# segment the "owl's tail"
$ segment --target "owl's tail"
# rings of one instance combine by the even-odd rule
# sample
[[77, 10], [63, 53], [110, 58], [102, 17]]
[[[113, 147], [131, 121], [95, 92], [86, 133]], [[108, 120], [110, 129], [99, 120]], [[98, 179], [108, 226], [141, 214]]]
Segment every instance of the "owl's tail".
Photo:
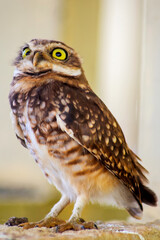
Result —
[[158, 199], [155, 193], [149, 188], [141, 183], [140, 182], [140, 186], [141, 198], [142, 202], [148, 205], [153, 206], [157, 206], [157, 203]]
[[[140, 183], [141, 199], [142, 203], [144, 203], [151, 206], [157, 206], [157, 202], [158, 200], [156, 194], [149, 188], [141, 183]], [[130, 203], [126, 209], [130, 214], [133, 217], [137, 219], [141, 219], [143, 210], [143, 206], [142, 205], [140, 206], [141, 205], [136, 206], [134, 201]], [[133, 204], [134, 202], [134, 206]]]
[[150, 188], [145, 185], [146, 184], [148, 183], [148, 179], [147, 179], [146, 175], [148, 172], [140, 163], [139, 161], [141, 161], [139, 157], [131, 150], [130, 151], [131, 155], [135, 165], [135, 167], [139, 175], [138, 177], [139, 187], [139, 188], [141, 199], [135, 197], [135, 199], [139, 205], [140, 206], [133, 205], [133, 202], [132, 204], [128, 204], [127, 210], [130, 214], [130, 215], [134, 217], [134, 218], [141, 219], [143, 210], [143, 206], [142, 206], [141, 202], [151, 206], [157, 206], [157, 202], [158, 200], [156, 195]]
[[156, 194], [149, 188], [144, 184], [147, 184], [148, 182], [148, 178], [147, 180], [146, 174], [148, 174], [148, 172], [140, 163], [141, 160], [131, 149], [129, 150], [133, 160], [136, 167], [136, 169], [139, 175], [139, 187], [141, 195], [141, 199], [142, 203], [144, 203], [151, 206], [157, 206], [157, 202], [158, 200]]

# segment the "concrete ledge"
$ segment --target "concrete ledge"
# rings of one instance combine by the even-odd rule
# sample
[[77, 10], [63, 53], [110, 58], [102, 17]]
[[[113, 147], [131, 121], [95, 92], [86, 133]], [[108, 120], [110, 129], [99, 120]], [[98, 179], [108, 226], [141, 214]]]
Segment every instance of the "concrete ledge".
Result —
[[55, 228], [50, 229], [44, 228], [37, 228], [26, 230], [21, 229], [23, 228], [15, 227], [9, 227], [4, 225], [0, 225], [0, 239], [9, 240], [13, 239], [30, 240], [53, 240], [51, 239], [64, 240], [74, 239], [76, 240], [80, 239], [83, 240], [93, 239], [98, 240], [106, 240], [104, 239], [110, 240], [114, 239], [115, 240], [143, 240], [160, 240], [160, 220], [156, 220], [155, 222], [143, 224], [128, 224], [120, 222], [102, 223], [97, 223], [99, 230], [84, 230], [76, 232], [72, 231], [67, 231], [63, 233], [55, 233]]

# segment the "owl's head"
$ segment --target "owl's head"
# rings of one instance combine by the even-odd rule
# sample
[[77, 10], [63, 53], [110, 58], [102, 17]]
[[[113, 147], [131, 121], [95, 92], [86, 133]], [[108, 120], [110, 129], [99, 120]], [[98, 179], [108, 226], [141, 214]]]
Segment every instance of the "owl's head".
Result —
[[15, 67], [16, 65], [15, 75], [23, 73], [24, 74], [33, 77], [38, 77], [47, 74], [51, 72], [64, 76], [70, 76], [77, 77], [81, 75], [83, 71], [81, 65], [81, 61], [78, 55], [74, 50], [63, 43], [58, 41], [54, 41], [37, 39], [33, 39], [28, 43], [20, 49], [19, 53], [14, 62]]

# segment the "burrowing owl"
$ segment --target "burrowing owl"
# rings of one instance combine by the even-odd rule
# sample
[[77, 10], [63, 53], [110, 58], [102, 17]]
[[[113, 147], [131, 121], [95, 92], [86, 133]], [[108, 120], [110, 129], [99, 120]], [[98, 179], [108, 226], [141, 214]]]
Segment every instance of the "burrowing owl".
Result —
[[[14, 63], [15, 69], [9, 97], [12, 113], [12, 120], [17, 138], [21, 141], [22, 145], [28, 149], [50, 183], [54, 185], [61, 192], [62, 197], [58, 203], [54, 206], [41, 224], [46, 223], [48, 219], [55, 219], [62, 210], [71, 202], [75, 202], [73, 211], [68, 223], [68, 227], [74, 228], [74, 223], [78, 221], [83, 207], [89, 201], [93, 202], [106, 203], [111, 199], [110, 203], [114, 203], [121, 207], [123, 207], [135, 218], [141, 218], [143, 209], [142, 202], [152, 206], [156, 206], [157, 200], [155, 193], [145, 186], [147, 179], [145, 176], [146, 170], [139, 164], [139, 159], [128, 146], [123, 133], [118, 123], [106, 106], [91, 89], [86, 79], [78, 54], [71, 48], [62, 42], [45, 40], [33, 39], [29, 43], [22, 47]], [[81, 225], [85, 226], [85, 222]]]

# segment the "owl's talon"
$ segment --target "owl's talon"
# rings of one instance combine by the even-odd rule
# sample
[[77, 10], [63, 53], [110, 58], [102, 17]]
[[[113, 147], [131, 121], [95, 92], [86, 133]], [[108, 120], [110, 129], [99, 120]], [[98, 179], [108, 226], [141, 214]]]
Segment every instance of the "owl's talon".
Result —
[[35, 228], [39, 228], [43, 227], [50, 228], [55, 227], [61, 224], [65, 224], [65, 222], [66, 221], [55, 218], [52, 217], [45, 219], [38, 222], [32, 223], [27, 222], [27, 223], [20, 224], [17, 226], [22, 227], [25, 229]]
[[98, 229], [97, 225], [93, 222], [86, 222], [82, 225], [84, 225], [85, 229]]
[[35, 223], [31, 223], [28, 222], [20, 224], [19, 223], [18, 227], [22, 227], [23, 229], [27, 229], [34, 228], [35, 227]]
[[94, 222], [94, 225], [95, 229], [98, 229], [98, 227]]
[[81, 229], [84, 230], [85, 230], [85, 228], [82, 224]]
[[82, 218], [80, 218], [79, 217], [78, 222], [83, 223], [86, 221]]
[[76, 231], [88, 229], [98, 229], [97, 225], [93, 222], [85, 222], [85, 221], [83, 222], [79, 219], [78, 221], [70, 222], [63, 224], [59, 225], [56, 227], [56, 231], [57, 233], [61, 233], [68, 230], [72, 230]]

